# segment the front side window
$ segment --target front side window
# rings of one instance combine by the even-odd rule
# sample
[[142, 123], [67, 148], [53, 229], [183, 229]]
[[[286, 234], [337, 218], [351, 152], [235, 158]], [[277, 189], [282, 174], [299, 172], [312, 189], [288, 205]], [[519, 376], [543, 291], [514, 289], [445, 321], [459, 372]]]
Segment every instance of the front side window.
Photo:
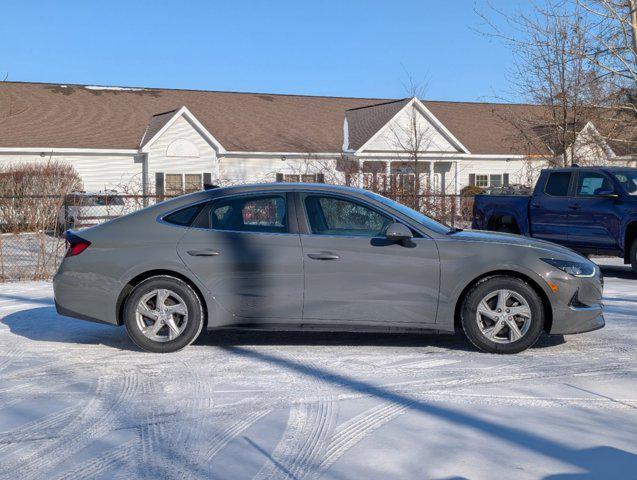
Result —
[[604, 174], [593, 172], [580, 172], [577, 184], [577, 196], [594, 196], [599, 194], [599, 192], [604, 191], [613, 190], [610, 180]]
[[236, 197], [220, 200], [214, 204], [211, 213], [211, 225], [213, 229], [250, 232], [279, 233], [287, 233], [286, 201], [284, 197], [279, 195], [274, 196], [252, 197]]
[[358, 203], [334, 197], [307, 195], [304, 200], [305, 207], [312, 234], [319, 235], [333, 235], [354, 236], [375, 237], [383, 234], [386, 227], [393, 222], [391, 218]]
[[571, 176], [571, 172], [556, 172], [554, 173], [550, 173], [546, 184], [545, 193], [552, 196], [566, 196], [568, 195]]

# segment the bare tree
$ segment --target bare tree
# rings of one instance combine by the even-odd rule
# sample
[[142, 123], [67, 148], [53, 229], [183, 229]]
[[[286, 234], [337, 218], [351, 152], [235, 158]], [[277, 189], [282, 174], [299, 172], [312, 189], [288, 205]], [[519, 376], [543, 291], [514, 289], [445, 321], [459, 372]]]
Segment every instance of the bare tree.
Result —
[[586, 163], [589, 159], [583, 156], [582, 152], [591, 153], [575, 141], [584, 127], [599, 116], [600, 100], [607, 95], [607, 85], [604, 84], [599, 65], [592, 61], [586, 54], [591, 48], [591, 38], [587, 33], [590, 29], [590, 20], [578, 5], [568, 1], [548, 0], [542, 4], [532, 3], [529, 11], [518, 10], [513, 13], [508, 13], [491, 6], [488, 12], [477, 12], [487, 26], [485, 34], [501, 40], [510, 47], [514, 57], [512, 80], [515, 92], [532, 105], [525, 109], [512, 109], [511, 114], [506, 116], [527, 143], [529, 154], [550, 150], [552, 157], [548, 162], [556, 167], [578, 162]]

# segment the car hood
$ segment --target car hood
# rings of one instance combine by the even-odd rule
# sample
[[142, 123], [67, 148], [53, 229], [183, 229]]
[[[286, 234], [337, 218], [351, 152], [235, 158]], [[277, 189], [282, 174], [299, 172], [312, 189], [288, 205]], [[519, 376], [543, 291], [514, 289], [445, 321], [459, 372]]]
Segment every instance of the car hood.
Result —
[[560, 255], [563, 257], [575, 257], [580, 260], [583, 258], [580, 254], [566, 247], [550, 242], [529, 237], [513, 234], [474, 230], [466, 231], [463, 230], [449, 235], [458, 240], [501, 244], [509, 246], [517, 246], [536, 249], [543, 250], [553, 255]]

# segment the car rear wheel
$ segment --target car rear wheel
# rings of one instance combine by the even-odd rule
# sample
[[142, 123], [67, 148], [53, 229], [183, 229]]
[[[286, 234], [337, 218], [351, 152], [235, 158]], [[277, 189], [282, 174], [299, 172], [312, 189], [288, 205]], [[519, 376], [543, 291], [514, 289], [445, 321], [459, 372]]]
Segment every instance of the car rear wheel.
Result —
[[187, 283], [177, 278], [169, 276], [156, 276], [145, 280], [135, 287], [126, 302], [124, 310], [124, 321], [128, 335], [134, 343], [144, 350], [159, 353], [173, 352], [182, 349], [194, 341], [201, 331], [204, 323], [202, 306], [198, 296]]
[[632, 269], [635, 274], [637, 274], [637, 238], [633, 240], [632, 246], [630, 252], [630, 258]]
[[518, 278], [506, 276], [493, 276], [480, 281], [469, 291], [464, 300], [461, 312], [463, 330], [471, 342], [479, 349], [491, 353], [507, 354], [520, 352], [535, 344], [542, 332], [544, 324], [544, 313], [541, 299], [537, 293], [529, 284]]

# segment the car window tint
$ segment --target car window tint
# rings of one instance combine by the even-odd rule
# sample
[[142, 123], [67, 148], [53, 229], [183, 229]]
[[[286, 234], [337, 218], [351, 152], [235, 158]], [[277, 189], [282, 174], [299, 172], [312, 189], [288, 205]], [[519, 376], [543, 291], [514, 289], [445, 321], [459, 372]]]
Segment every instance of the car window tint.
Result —
[[571, 172], [556, 172], [550, 174], [546, 184], [545, 193], [549, 195], [556, 196], [567, 196], [568, 194], [569, 187], [571, 175]]
[[179, 210], [172, 213], [168, 215], [163, 218], [164, 221], [175, 225], [184, 226], [191, 226], [196, 217], [203, 207], [203, 203], [198, 205], [193, 205]]
[[613, 189], [609, 179], [603, 174], [592, 172], [580, 172], [577, 187], [577, 196], [594, 196], [598, 194], [598, 192], [603, 190], [607, 191]]
[[253, 197], [236, 197], [216, 202], [211, 213], [211, 224], [213, 229], [252, 232], [260, 232], [283, 233], [287, 232], [286, 204], [284, 196], [277, 195], [275, 196]]
[[305, 197], [304, 204], [312, 233], [319, 235], [336, 235], [373, 237], [381, 235], [385, 229], [392, 221], [390, 217], [381, 214], [363, 205], [340, 198], [310, 195]]

